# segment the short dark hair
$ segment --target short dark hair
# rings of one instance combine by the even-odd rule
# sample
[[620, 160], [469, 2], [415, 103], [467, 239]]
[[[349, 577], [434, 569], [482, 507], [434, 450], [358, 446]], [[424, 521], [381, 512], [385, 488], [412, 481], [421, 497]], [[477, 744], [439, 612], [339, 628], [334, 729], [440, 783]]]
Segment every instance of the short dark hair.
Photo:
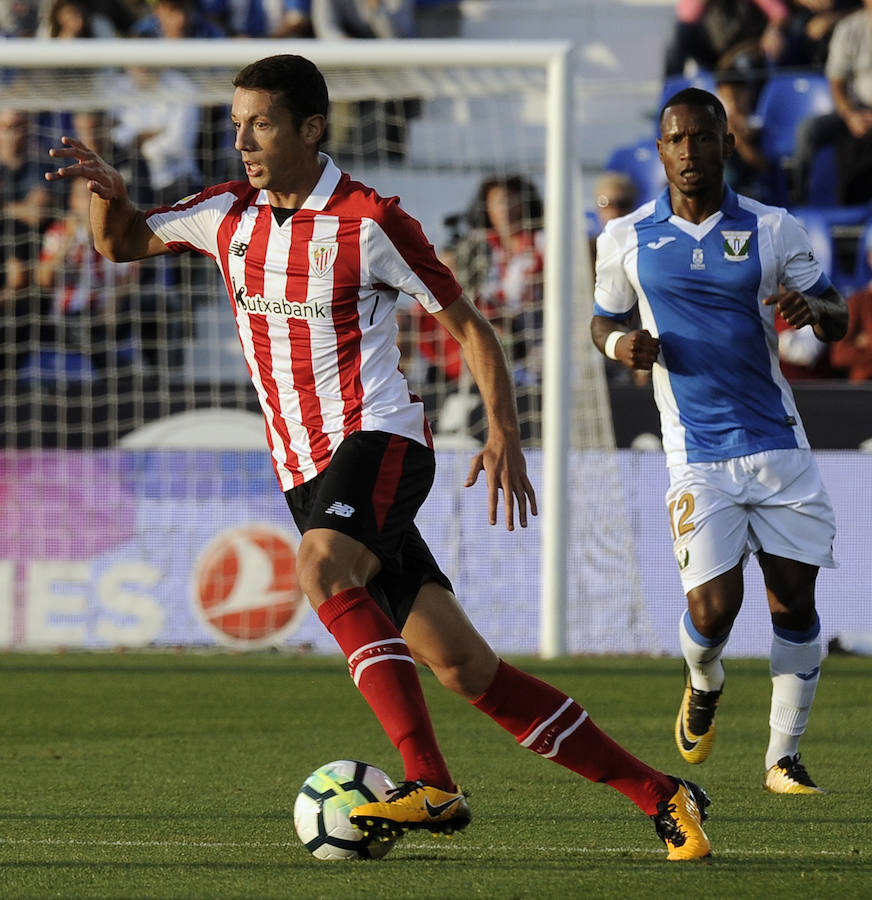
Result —
[[705, 107], [709, 109], [717, 120], [727, 129], [727, 115], [723, 105], [716, 95], [702, 89], [690, 87], [680, 90], [669, 98], [661, 109], [658, 121], [662, 129], [664, 113], [671, 107], [681, 105]]
[[250, 90], [260, 90], [280, 94], [283, 103], [291, 113], [295, 125], [299, 127], [305, 119], [313, 115], [327, 116], [329, 101], [328, 91], [323, 75], [314, 63], [300, 55], [284, 54], [261, 59], [248, 65], [238, 72], [233, 81], [234, 87]]

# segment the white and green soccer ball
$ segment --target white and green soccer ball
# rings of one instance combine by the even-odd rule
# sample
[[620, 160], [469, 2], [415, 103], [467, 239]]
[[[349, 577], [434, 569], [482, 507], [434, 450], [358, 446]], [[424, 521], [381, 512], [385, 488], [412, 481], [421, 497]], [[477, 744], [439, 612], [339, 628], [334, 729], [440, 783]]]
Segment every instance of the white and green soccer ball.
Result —
[[306, 778], [297, 796], [294, 808], [294, 823], [297, 834], [307, 850], [317, 858], [327, 860], [350, 859], [375, 859], [385, 856], [396, 841], [369, 840], [349, 822], [350, 811], [361, 804], [385, 800], [395, 785], [385, 772], [369, 763], [353, 760], [337, 760], [321, 766]]

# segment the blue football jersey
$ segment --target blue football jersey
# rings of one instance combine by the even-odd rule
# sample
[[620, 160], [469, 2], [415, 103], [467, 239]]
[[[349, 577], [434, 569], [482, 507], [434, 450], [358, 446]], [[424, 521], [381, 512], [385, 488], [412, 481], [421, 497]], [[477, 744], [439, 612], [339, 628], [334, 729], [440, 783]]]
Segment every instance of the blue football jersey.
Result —
[[698, 225], [673, 215], [668, 188], [657, 198], [627, 216], [609, 222], [598, 239], [594, 314], [626, 322], [637, 306], [643, 328], [660, 339], [660, 354], [651, 374], [659, 412], [667, 464], [723, 460], [771, 449], [809, 447], [790, 388], [780, 369], [774, 307], [761, 305], [762, 299], [784, 288], [820, 296], [831, 283], [815, 258], [806, 231], [786, 210], [768, 206], [727, 189], [721, 210]]

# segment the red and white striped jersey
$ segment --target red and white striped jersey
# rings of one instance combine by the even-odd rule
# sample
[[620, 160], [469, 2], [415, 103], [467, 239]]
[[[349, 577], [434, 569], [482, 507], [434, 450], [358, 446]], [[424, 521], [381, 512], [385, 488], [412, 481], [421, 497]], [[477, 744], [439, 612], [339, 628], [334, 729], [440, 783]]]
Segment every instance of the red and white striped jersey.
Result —
[[246, 362], [263, 411], [274, 467], [283, 492], [310, 479], [325, 468], [345, 436], [359, 430], [383, 430], [433, 446], [422, 403], [411, 395], [400, 369], [395, 306], [399, 292], [415, 298], [430, 314], [446, 307], [461, 295], [461, 286], [439, 260], [417, 221], [400, 208], [397, 197], [386, 199], [341, 171], [323, 154], [324, 168], [320, 180], [304, 205], [280, 226], [273, 215], [266, 192], [252, 188], [246, 180], [214, 186], [171, 207], [161, 207], [147, 213], [148, 226], [175, 252], [194, 250], [211, 256], [220, 268], [232, 306]]

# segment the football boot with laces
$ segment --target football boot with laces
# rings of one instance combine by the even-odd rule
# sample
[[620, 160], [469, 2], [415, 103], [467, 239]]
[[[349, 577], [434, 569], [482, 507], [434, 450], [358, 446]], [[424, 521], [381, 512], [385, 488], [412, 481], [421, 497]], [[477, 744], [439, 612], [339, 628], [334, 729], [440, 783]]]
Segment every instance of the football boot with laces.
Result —
[[472, 818], [466, 795], [460, 791], [451, 792], [442, 790], [419, 781], [408, 781], [400, 784], [385, 801], [368, 803], [358, 806], [351, 811], [349, 819], [353, 826], [363, 832], [366, 837], [378, 840], [393, 840], [411, 830], [427, 830], [434, 834], [451, 834], [466, 827]]
[[826, 790], [820, 787], [812, 780], [804, 766], [800, 761], [800, 753], [792, 757], [788, 756], [783, 757], [766, 771], [764, 786], [769, 792], [780, 794], [827, 794]]
[[669, 851], [667, 859], [671, 861], [690, 860], [709, 856], [711, 852], [710, 842], [702, 827], [702, 823], [708, 817], [707, 808], [711, 802], [703, 789], [693, 782], [669, 776], [676, 785], [676, 793], [668, 800], [661, 801], [657, 806], [658, 812], [650, 817], [654, 823], [657, 834], [666, 845]]
[[691, 764], [700, 764], [706, 760], [712, 748], [715, 731], [715, 715], [722, 691], [704, 691], [693, 688], [688, 679], [675, 725], [675, 740], [679, 751], [684, 760]]

